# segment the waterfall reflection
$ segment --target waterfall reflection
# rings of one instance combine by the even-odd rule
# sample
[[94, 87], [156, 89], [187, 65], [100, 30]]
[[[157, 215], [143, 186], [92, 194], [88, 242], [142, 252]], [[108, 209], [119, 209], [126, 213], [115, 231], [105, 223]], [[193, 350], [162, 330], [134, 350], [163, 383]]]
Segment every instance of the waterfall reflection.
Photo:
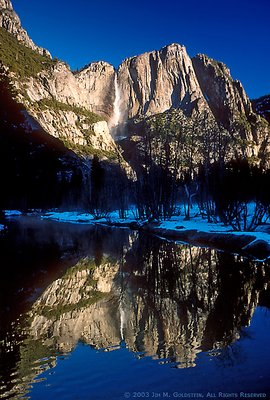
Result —
[[238, 338], [241, 327], [248, 325], [260, 296], [264, 289], [264, 265], [232, 255], [205, 248], [197, 248], [186, 245], [179, 245], [163, 241], [151, 236], [141, 236], [134, 240], [130, 246], [125, 248], [121, 256], [114, 258], [104, 254], [98, 266], [93, 258], [85, 258], [69, 269], [65, 275], [51, 284], [33, 306], [31, 312], [32, 321], [30, 331], [35, 340], [42, 339], [44, 343], [53, 342], [57, 351], [71, 351], [79, 340], [98, 348], [107, 348], [117, 346], [123, 339], [130, 350], [161, 359], [166, 359], [182, 367], [196, 366], [197, 352], [224, 347]]
[[[21, 242], [15, 245], [21, 250], [13, 257], [14, 241], [4, 243], [2, 254], [4, 260], [13, 262], [13, 270], [19, 271], [11, 285], [2, 284], [4, 297], [0, 312], [9, 322], [1, 326], [0, 359], [1, 381], [0, 394], [25, 393], [25, 387], [43, 371], [54, 366], [59, 355], [71, 352], [80, 340], [97, 349], [114, 350], [124, 345], [139, 357], [148, 356], [178, 368], [195, 367], [199, 352], [210, 351], [211, 356], [219, 355], [220, 362], [229, 363], [240, 358], [241, 354], [232, 353], [230, 344], [243, 335], [242, 327], [248, 326], [257, 305], [269, 306], [269, 263], [257, 263], [236, 255], [219, 252], [212, 249], [195, 247], [168, 242], [149, 235], [122, 230], [71, 227], [45, 224], [36, 231], [33, 227], [18, 232]], [[18, 308], [16, 293], [20, 293], [21, 304]], [[39, 283], [44, 274], [46, 288]], [[29, 295], [34, 299], [31, 305], [26, 300]], [[22, 310], [21, 315], [14, 313], [16, 309]], [[7, 269], [4, 273], [9, 276]]]

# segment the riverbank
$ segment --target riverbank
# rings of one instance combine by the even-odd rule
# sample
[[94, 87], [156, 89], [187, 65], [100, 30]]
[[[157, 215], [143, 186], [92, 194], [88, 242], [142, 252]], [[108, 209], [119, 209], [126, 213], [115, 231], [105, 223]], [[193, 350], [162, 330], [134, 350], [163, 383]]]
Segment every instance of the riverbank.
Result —
[[[255, 232], [233, 231], [231, 227], [218, 223], [209, 223], [200, 216], [196, 215], [189, 220], [185, 220], [183, 216], [174, 217], [167, 221], [156, 222], [140, 221], [130, 212], [125, 219], [120, 219], [116, 213], [111, 213], [105, 218], [95, 219], [90, 213], [74, 212], [55, 212], [33, 212], [26, 215], [34, 216], [42, 220], [52, 220], [64, 223], [101, 225], [119, 227], [133, 229], [153, 234], [165, 239], [180, 242], [188, 243], [192, 245], [203, 247], [209, 247], [228, 252], [239, 254], [262, 261], [270, 257], [270, 224], [259, 226]], [[21, 213], [17, 211], [9, 211], [5, 211], [6, 218], [16, 218], [20, 217]]]

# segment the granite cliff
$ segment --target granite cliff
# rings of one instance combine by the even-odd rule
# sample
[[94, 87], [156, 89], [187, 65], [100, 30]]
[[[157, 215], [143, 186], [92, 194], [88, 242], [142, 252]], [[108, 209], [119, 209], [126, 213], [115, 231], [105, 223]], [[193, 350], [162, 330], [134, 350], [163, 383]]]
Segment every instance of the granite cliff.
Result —
[[113, 66], [105, 62], [101, 61], [99, 62], [95, 62], [90, 64], [75, 75], [76, 83], [78, 85], [79, 91], [85, 93], [87, 103], [91, 110], [91, 111], [104, 116], [108, 120], [112, 115], [114, 110], [113, 109], [114, 99], [115, 95], [114, 90], [114, 86], [115, 70]]
[[185, 47], [177, 44], [172, 44], [163, 48], [159, 51], [154, 51], [131, 58], [125, 60], [119, 67], [117, 79], [119, 84], [121, 95], [121, 106], [123, 114], [126, 118], [131, 118], [143, 115], [151, 115], [163, 112], [172, 108], [180, 108], [189, 114], [195, 109], [205, 108], [207, 105], [198, 82], [191, 60], [186, 51]]
[[[241, 83], [237, 80], [233, 80], [228, 69], [225, 64], [216, 61], [204, 55], [198, 55], [191, 59], [188, 55], [184, 46], [175, 43], [164, 47], [158, 51], [149, 52], [124, 60], [116, 71], [107, 63], [93, 63], [76, 75], [81, 88], [91, 93], [88, 98], [91, 110], [107, 116], [111, 126], [117, 134], [132, 134], [133, 125], [128, 122], [147, 118], [173, 110], [180, 110], [187, 117], [192, 119], [200, 114], [207, 114], [209, 121], [214, 120], [217, 125], [228, 131], [228, 135], [239, 142], [239, 153], [249, 157], [268, 159], [269, 147], [269, 125], [265, 119], [265, 115], [256, 113]], [[246, 151], [242, 152], [245, 146]]]
[[35, 45], [21, 25], [20, 19], [15, 12], [9, 0], [1, 0], [0, 5], [0, 62], [4, 73], [9, 75], [16, 90], [17, 101], [23, 104], [28, 114], [28, 119], [35, 124], [39, 124], [43, 129], [51, 135], [62, 140], [66, 146], [82, 154], [91, 155], [97, 153], [102, 157], [112, 158], [119, 154], [117, 147], [111, 136], [105, 119], [100, 111], [98, 116], [92, 110], [101, 111], [91, 104], [91, 92], [83, 88], [67, 64], [56, 59], [52, 60], [49, 52]]
[[[80, 146], [82, 153], [88, 147], [88, 152], [94, 149], [117, 155], [117, 147], [110, 133], [117, 134], [133, 134], [133, 127], [129, 122], [147, 118], [173, 110], [180, 110], [188, 119], [203, 113], [228, 131], [228, 137], [237, 137], [244, 147], [248, 148], [244, 155], [264, 160], [267, 164], [269, 149], [269, 125], [265, 119], [256, 113], [240, 82], [233, 80], [227, 67], [222, 63], [211, 59], [204, 55], [199, 55], [191, 59], [184, 46], [174, 43], [164, 47], [158, 51], [152, 51], [124, 60], [118, 69], [103, 61], [91, 63], [78, 72], [74, 74], [66, 63], [51, 59], [47, 52], [35, 45], [21, 26], [20, 21], [9, 0], [1, 0], [0, 27], [9, 35], [3, 38], [12, 42], [13, 53], [12, 62], [1, 55], [1, 61], [10, 73], [18, 92], [18, 97], [25, 106], [31, 116], [36, 119], [48, 133], [63, 140], [67, 145]], [[22, 75], [22, 65], [18, 65], [18, 45], [28, 47], [32, 52], [30, 58], [35, 66], [34, 70]], [[35, 59], [37, 53], [44, 59]], [[105, 123], [109, 124], [110, 132]]]

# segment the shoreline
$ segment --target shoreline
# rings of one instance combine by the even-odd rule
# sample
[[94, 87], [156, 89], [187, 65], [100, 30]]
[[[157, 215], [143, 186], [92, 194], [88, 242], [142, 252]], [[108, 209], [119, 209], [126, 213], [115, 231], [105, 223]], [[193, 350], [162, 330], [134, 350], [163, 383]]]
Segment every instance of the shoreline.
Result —
[[9, 210], [4, 214], [7, 220], [23, 217], [34, 217], [41, 221], [51, 221], [83, 225], [91, 225], [124, 228], [136, 230], [158, 236], [162, 239], [193, 245], [199, 247], [209, 247], [218, 250], [241, 255], [247, 257], [251, 257], [258, 261], [264, 261], [270, 258], [270, 229], [269, 225], [267, 231], [264, 231], [265, 226], [253, 232], [241, 231], [235, 231], [221, 224], [209, 223], [204, 220], [200, 217], [194, 217], [187, 221], [182, 217], [175, 217], [170, 220], [158, 222], [139, 221], [134, 218], [119, 219], [116, 215], [109, 218], [94, 219], [90, 214], [78, 212], [35, 212], [24, 214], [17, 211], [13, 212]]

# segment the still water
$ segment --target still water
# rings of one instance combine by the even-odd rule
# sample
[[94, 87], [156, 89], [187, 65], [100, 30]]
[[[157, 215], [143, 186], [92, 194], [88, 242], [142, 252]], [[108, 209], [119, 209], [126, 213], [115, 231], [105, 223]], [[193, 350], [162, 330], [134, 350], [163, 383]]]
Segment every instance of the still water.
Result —
[[26, 218], [11, 221], [7, 232], [0, 237], [1, 270], [0, 295], [0, 399], [67, 399], [71, 400], [145, 398], [265, 398], [270, 397], [270, 284], [270, 265], [211, 249], [167, 242], [156, 237], [124, 229], [63, 224]]

